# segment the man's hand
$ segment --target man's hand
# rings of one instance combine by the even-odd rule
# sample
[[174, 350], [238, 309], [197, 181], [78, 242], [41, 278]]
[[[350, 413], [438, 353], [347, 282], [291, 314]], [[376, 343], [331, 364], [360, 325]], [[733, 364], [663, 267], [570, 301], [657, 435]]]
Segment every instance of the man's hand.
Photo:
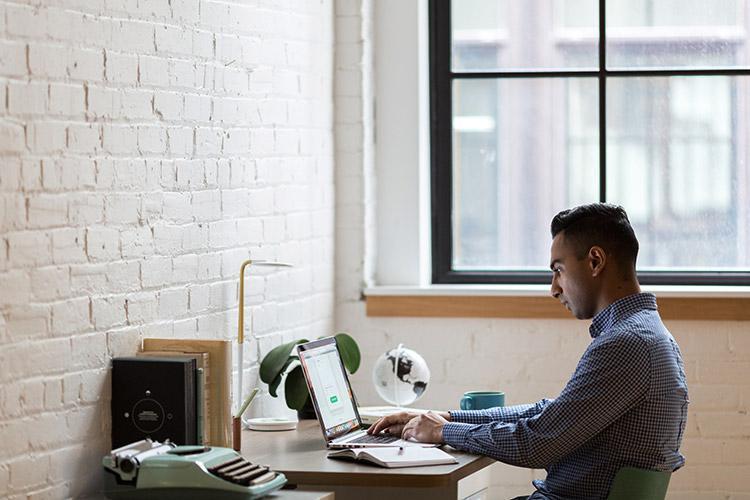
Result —
[[[370, 434], [377, 434], [384, 431], [387, 433], [394, 435], [401, 435], [405, 426], [408, 422], [416, 417], [420, 416], [420, 413], [410, 412], [401, 412], [381, 418], [368, 428], [367, 432]], [[429, 413], [438, 414], [445, 421], [450, 421], [450, 412], [431, 412]]]
[[402, 431], [402, 439], [414, 439], [418, 442], [439, 444], [443, 444], [443, 427], [448, 421], [439, 414], [432, 412], [418, 415], [407, 422]]
[[402, 412], [390, 415], [381, 418], [368, 428], [368, 434], [377, 434], [384, 431], [389, 434], [397, 435], [401, 435], [403, 429], [407, 422], [418, 415], [417, 413], [409, 412]]

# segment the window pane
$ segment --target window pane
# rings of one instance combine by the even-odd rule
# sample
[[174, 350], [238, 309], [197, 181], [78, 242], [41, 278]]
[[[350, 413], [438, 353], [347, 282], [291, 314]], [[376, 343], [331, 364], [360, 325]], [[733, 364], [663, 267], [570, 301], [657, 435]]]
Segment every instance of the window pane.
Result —
[[590, 69], [598, 67], [598, 0], [455, 0], [451, 2], [452, 48], [452, 66], [454, 71], [461, 71], [586, 68]]
[[746, 25], [750, 0], [606, 0], [607, 37], [607, 65], [609, 69], [638, 67], [642, 68], [677, 67], [709, 68], [720, 67], [747, 67], [750, 62], [747, 45], [748, 39]]
[[748, 157], [750, 77], [689, 77], [639, 78], [609, 79], [607, 90], [607, 194], [608, 200], [626, 207], [641, 243], [639, 269], [664, 269], [668, 267], [688, 269], [750, 269], [750, 206]]
[[477, 269], [547, 269], [549, 264], [549, 221], [558, 210], [577, 204], [598, 200], [598, 88], [596, 78], [520, 79], [455, 80], [453, 90], [453, 268], [458, 270]]

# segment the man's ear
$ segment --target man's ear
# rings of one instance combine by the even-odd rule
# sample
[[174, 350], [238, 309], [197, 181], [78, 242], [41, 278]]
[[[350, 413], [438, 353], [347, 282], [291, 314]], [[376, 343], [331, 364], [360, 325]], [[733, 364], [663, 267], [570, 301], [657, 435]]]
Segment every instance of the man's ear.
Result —
[[607, 258], [606, 252], [600, 246], [594, 246], [589, 249], [588, 255], [591, 272], [592, 277], [595, 277], [602, 273], [604, 269], [606, 264]]

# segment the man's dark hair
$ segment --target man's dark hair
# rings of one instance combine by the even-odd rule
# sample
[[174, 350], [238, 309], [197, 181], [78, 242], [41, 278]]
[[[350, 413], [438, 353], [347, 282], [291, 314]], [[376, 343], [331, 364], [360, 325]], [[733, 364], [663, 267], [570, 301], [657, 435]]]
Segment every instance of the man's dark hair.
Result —
[[564, 232], [565, 239], [573, 244], [578, 259], [582, 259], [592, 246], [599, 246], [609, 254], [613, 254], [621, 270], [627, 270], [626, 264], [635, 264], [639, 248], [638, 241], [625, 211], [621, 206], [603, 203], [595, 203], [579, 206], [559, 212], [553, 219], [551, 223], [551, 231], [553, 239], [559, 232]]

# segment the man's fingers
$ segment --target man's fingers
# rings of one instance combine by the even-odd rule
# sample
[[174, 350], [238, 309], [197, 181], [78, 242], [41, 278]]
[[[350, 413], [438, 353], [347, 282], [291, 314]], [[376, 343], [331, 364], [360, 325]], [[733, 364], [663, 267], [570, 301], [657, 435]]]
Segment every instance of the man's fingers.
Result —
[[399, 435], [402, 433], [404, 425], [395, 424], [388, 427], [383, 430], [387, 433], [393, 435]]
[[373, 433], [382, 425], [382, 418], [379, 418], [368, 430], [368, 432]]
[[402, 439], [407, 439], [412, 436], [413, 430], [416, 426], [418, 420], [418, 416], [408, 421], [403, 427], [400, 434]]
[[383, 427], [385, 418], [384, 417], [379, 419], [366, 431], [370, 434], [374, 434], [380, 431]]
[[379, 433], [385, 429], [392, 428], [396, 429], [390, 432], [393, 433], [398, 433], [402, 431], [400, 426], [408, 422], [413, 416], [406, 412], [403, 412], [383, 417], [382, 417], [377, 421], [368, 429], [368, 433], [373, 434]]
[[371, 434], [375, 434], [379, 433], [385, 429], [389, 428], [398, 423], [397, 419], [393, 418], [396, 416], [387, 416], [381, 418], [372, 425], [367, 431]]
[[373, 427], [373, 433], [376, 433], [381, 431], [386, 427], [390, 426], [389, 417], [383, 417], [376, 422]]
[[401, 439], [403, 439], [405, 440], [409, 438], [410, 429], [408, 426], [404, 426], [401, 433]]

